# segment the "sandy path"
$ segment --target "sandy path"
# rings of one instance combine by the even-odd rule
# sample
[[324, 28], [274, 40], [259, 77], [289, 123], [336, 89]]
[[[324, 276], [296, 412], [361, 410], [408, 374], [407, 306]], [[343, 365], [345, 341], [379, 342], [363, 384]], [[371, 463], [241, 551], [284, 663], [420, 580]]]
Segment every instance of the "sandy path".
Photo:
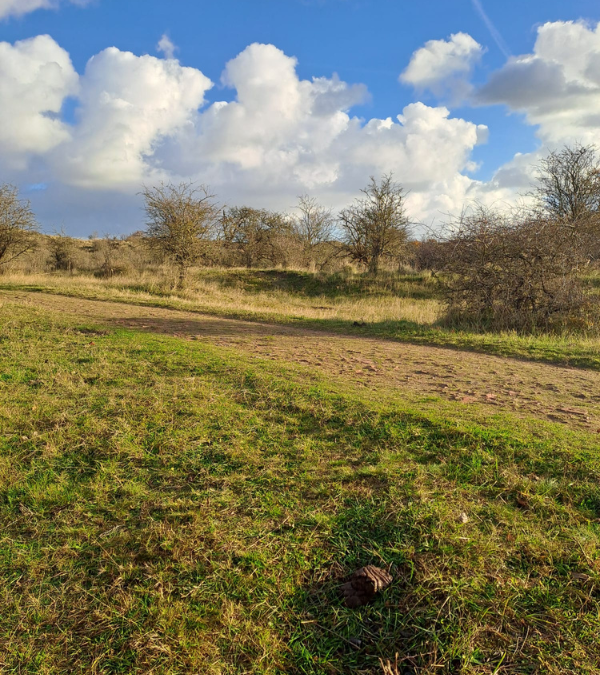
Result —
[[347, 336], [284, 326], [228, 319], [188, 312], [110, 302], [85, 300], [39, 293], [3, 292], [0, 297], [115, 325], [177, 336], [235, 348], [241, 351], [284, 362], [294, 362], [321, 370], [334, 380], [350, 380], [374, 390], [397, 389], [403, 392], [457, 401], [465, 405], [484, 404], [490, 407], [490, 413], [505, 410], [522, 417], [535, 417], [564, 423], [572, 427], [600, 432], [600, 372], [592, 371], [430, 346], [408, 344], [374, 338]]

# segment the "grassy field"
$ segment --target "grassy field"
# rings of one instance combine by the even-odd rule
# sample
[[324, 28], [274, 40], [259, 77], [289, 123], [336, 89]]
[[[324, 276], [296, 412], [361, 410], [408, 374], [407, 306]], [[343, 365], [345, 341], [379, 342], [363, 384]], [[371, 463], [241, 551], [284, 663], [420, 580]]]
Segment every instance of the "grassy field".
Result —
[[[301, 674], [384, 673], [381, 662], [398, 657], [402, 675], [600, 672], [600, 453], [597, 435], [546, 423], [544, 434], [517, 418], [508, 429], [506, 424], [449, 421], [442, 412], [410, 406], [391, 394], [378, 401], [352, 383], [336, 386], [313, 370], [245, 356], [234, 349], [95, 324], [17, 302], [3, 301], [0, 318], [0, 673], [12, 673]], [[396, 581], [371, 606], [357, 610], [345, 609], [336, 591], [344, 576], [369, 562], [390, 569]], [[113, 283], [44, 280], [44, 288], [139, 302], [183, 303], [201, 310], [211, 303], [203, 298], [166, 296]], [[294, 290], [256, 290], [279, 298], [278, 313]], [[306, 291], [295, 291], [299, 305], [309, 302]], [[269, 312], [263, 305], [253, 310], [257, 319]], [[593, 343], [582, 342], [582, 353], [591, 353]], [[221, 307], [214, 311], [241, 312], [240, 307]], [[315, 291], [316, 304], [330, 296]], [[322, 319], [300, 317], [312, 326]]]
[[[108, 300], [180, 309], [256, 321], [267, 321], [341, 333], [351, 333], [422, 344], [428, 344], [590, 368], [600, 369], [600, 338], [596, 326], [587, 333], [579, 331], [557, 335], [521, 335], [514, 332], [490, 333], [447, 327], [440, 321], [443, 307], [439, 299], [435, 279], [429, 274], [382, 274], [377, 280], [354, 273], [329, 275], [277, 270], [245, 270], [205, 269], [193, 271], [186, 289], [174, 292], [172, 274], [162, 269], [155, 272], [103, 280], [89, 275], [43, 274], [36, 275], [6, 274], [0, 278], [0, 289], [21, 289], [55, 293], [84, 298]], [[600, 292], [600, 277], [593, 275], [587, 280], [592, 293]]]

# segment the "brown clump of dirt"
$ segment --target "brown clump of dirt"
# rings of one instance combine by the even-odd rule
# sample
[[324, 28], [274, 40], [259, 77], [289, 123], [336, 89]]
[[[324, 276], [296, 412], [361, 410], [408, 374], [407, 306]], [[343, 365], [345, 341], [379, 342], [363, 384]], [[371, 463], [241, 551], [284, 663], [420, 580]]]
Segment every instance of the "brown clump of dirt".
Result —
[[348, 581], [342, 585], [340, 589], [347, 607], [352, 608], [357, 608], [365, 605], [371, 602], [377, 593], [385, 589], [392, 583], [393, 579], [391, 575], [385, 570], [374, 566], [369, 565], [358, 570], [353, 573]]

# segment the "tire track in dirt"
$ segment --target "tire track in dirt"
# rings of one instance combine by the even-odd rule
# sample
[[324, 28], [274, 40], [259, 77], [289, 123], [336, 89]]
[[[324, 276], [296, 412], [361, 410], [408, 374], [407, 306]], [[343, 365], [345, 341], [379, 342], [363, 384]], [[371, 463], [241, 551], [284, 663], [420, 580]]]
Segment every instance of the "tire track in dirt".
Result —
[[600, 432], [600, 372], [431, 346], [410, 344], [369, 337], [342, 335], [278, 325], [231, 319], [182, 311], [112, 302], [87, 300], [40, 293], [2, 292], [0, 297], [117, 326], [170, 335], [237, 349], [246, 353], [282, 362], [293, 362], [320, 370], [335, 380], [352, 382], [373, 391], [394, 389], [412, 394], [434, 396], [466, 405], [481, 404], [489, 406], [490, 414], [504, 410], [520, 417], [535, 417], [594, 432]]

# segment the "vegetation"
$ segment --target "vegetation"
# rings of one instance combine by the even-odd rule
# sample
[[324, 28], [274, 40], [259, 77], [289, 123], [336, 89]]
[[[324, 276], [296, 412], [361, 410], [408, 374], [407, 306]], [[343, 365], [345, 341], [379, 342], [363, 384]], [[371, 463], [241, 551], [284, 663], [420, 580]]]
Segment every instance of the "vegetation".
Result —
[[[401, 673], [595, 673], [598, 669], [600, 466], [596, 438], [551, 425], [550, 433], [530, 434], [515, 417], [510, 428], [450, 423], [435, 414], [411, 410], [399, 399], [377, 401], [348, 382], [340, 391], [313, 372], [249, 359], [232, 350], [87, 323], [7, 302], [0, 309], [0, 423], [2, 427], [0, 462], [0, 667], [6, 672], [37, 673], [347, 673], [379, 674], [399, 651]], [[368, 562], [391, 569], [396, 582], [372, 605], [357, 611], [343, 608], [336, 589], [345, 575]]]
[[292, 218], [292, 224], [293, 232], [300, 244], [302, 255], [301, 263], [304, 268], [313, 269], [317, 267], [322, 270], [331, 260], [331, 256], [340, 252], [330, 244], [335, 240], [335, 218], [332, 211], [319, 205], [316, 199], [304, 194], [299, 200], [296, 213]]
[[284, 240], [289, 238], [291, 231], [290, 225], [282, 215], [263, 209], [256, 209], [248, 207], [234, 207], [225, 212], [220, 220], [221, 240], [229, 263], [235, 265], [245, 265], [248, 269], [267, 264], [281, 264], [286, 261], [285, 245]]
[[538, 165], [536, 175], [537, 182], [533, 192], [538, 208], [552, 218], [567, 224], [574, 224], [592, 214], [597, 214], [600, 210], [600, 162], [596, 148], [590, 145], [576, 145], [572, 147], [567, 146], [559, 151], [551, 151]]
[[[600, 215], [591, 190], [598, 168], [593, 149], [576, 148], [553, 154], [542, 166], [535, 208], [507, 215], [481, 209], [465, 213], [445, 240], [410, 241], [403, 189], [388, 176], [370, 182], [360, 199], [337, 215], [305, 195], [293, 216], [249, 207], [218, 208], [208, 190], [185, 183], [144, 189], [148, 229], [128, 237], [81, 240], [38, 234], [30, 207], [8, 186], [0, 192], [0, 336], [0, 673], [58, 673], [256, 675], [361, 673], [365, 675], [468, 675], [596, 673], [600, 670], [600, 457], [595, 404], [600, 366], [599, 305], [600, 277], [593, 249]], [[389, 570], [395, 582], [364, 609], [348, 609], [339, 596], [339, 586], [351, 572], [369, 563]], [[578, 370], [429, 348], [433, 345], [572, 366]], [[75, 302], [59, 295], [144, 306]]]
[[391, 174], [383, 177], [379, 183], [372, 177], [369, 185], [362, 191], [364, 196], [356, 200], [353, 205], [341, 211], [339, 218], [343, 234], [346, 252], [352, 260], [365, 265], [370, 274], [377, 274], [382, 263], [386, 261], [398, 264], [402, 261], [400, 257], [405, 250], [409, 235], [408, 228], [409, 222], [405, 212], [403, 187], [393, 182]]
[[578, 228], [564, 228], [562, 223], [535, 213], [504, 214], [480, 208], [464, 214], [456, 224], [444, 250], [444, 256], [438, 267], [445, 273], [442, 279], [448, 310], [446, 322], [525, 331], [593, 327], [598, 314], [596, 297], [585, 293], [582, 276], [587, 264], [587, 238], [579, 234]]
[[36, 232], [38, 228], [34, 213], [31, 209], [29, 202], [19, 199], [17, 187], [5, 184], [0, 186], [0, 273], [4, 270], [6, 265], [10, 264], [21, 256], [30, 251], [34, 244], [32, 233]]
[[[444, 321], [444, 306], [438, 295], [436, 280], [429, 274], [380, 273], [376, 278], [349, 271], [329, 275], [299, 271], [224, 269], [218, 268], [191, 271], [185, 290], [173, 290], [173, 273], [167, 268], [150, 267], [144, 274], [120, 275], [110, 279], [84, 275], [9, 274], [4, 276], [0, 288], [16, 290], [32, 290], [77, 297], [173, 308], [253, 321], [265, 321], [345, 334], [353, 334], [497, 354], [596, 369], [600, 369], [600, 339], [595, 325], [588, 329], [579, 326], [550, 333], [543, 332], [491, 331], [476, 325], [455, 326]], [[600, 294], [600, 277], [594, 273], [584, 278], [587, 294]], [[126, 248], [134, 254], [139, 250]]]
[[149, 246], [172, 260], [178, 270], [178, 286], [183, 287], [187, 271], [192, 265], [196, 263], [206, 249], [217, 219], [218, 209], [206, 187], [195, 188], [192, 183], [182, 183], [178, 186], [171, 184], [144, 189], [145, 208], [148, 221], [146, 235]]

